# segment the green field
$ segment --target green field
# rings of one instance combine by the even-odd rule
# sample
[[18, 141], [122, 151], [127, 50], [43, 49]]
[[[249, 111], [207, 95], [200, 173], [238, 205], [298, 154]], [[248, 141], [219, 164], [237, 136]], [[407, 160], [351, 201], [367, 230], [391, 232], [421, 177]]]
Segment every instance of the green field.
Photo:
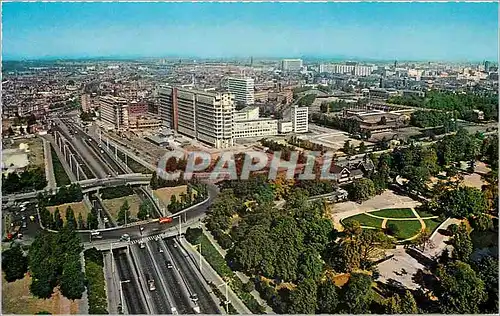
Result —
[[415, 216], [412, 210], [408, 208], [405, 208], [401, 209], [385, 209], [372, 212], [369, 213], [380, 217], [393, 218], [415, 218]]
[[58, 187], [67, 185], [71, 184], [71, 182], [59, 159], [55, 151], [51, 145], [51, 153], [53, 169], [55, 180]]
[[423, 218], [428, 217], [437, 216], [429, 212], [422, 210], [416, 210], [417, 212], [420, 216], [421, 217]]
[[420, 221], [416, 220], [389, 220], [386, 225], [386, 227], [391, 224], [395, 225], [397, 226], [399, 231], [395, 237], [398, 239], [406, 239], [412, 237], [420, 232], [421, 228], [421, 226]]
[[424, 219], [424, 221], [426, 225], [426, 227], [429, 231], [431, 234], [442, 222], [437, 218], [433, 219]]
[[383, 220], [364, 214], [359, 214], [354, 216], [344, 219], [344, 222], [353, 221], [353, 220], [359, 222], [361, 226], [365, 226], [377, 228], [381, 228], [381, 227]]

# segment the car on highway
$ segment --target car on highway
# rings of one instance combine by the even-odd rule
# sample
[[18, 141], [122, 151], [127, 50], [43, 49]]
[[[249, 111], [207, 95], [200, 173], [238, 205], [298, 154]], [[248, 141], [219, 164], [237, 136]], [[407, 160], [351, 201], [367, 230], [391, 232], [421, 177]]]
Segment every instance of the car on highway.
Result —
[[27, 226], [27, 224], [24, 220], [22, 223], [22, 228], [26, 228]]
[[130, 236], [127, 234], [123, 234], [120, 239], [120, 241], [130, 241]]
[[198, 301], [198, 297], [196, 293], [192, 293], [190, 297], [190, 298], [193, 302], [197, 302]]
[[164, 251], [160, 246], [158, 249], [160, 253], [163, 253]]
[[149, 281], [148, 279], [149, 290], [152, 291], [156, 290], [155, 284], [154, 280], [150, 279]]
[[99, 232], [95, 230], [91, 231], [91, 236], [94, 236], [92, 237], [100, 235], [100, 232]]
[[141, 249], [145, 248], [146, 246], [144, 242], [142, 242], [139, 244]]
[[168, 269], [169, 269], [173, 268], [173, 266], [171, 262], [169, 261], [168, 260], [166, 264]]

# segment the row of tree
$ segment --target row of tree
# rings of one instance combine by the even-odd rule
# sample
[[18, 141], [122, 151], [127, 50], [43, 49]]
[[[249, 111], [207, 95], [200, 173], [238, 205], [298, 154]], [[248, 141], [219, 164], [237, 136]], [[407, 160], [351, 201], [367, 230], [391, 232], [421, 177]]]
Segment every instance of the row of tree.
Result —
[[59, 188], [55, 195], [50, 195], [41, 193], [36, 197], [41, 207], [51, 206], [82, 201], [83, 197], [83, 193], [80, 185], [76, 183], [68, 186], [64, 186]]
[[312, 105], [316, 98], [316, 94], [306, 94], [306, 95], [300, 98], [297, 103], [300, 106], [305, 106], [307, 107]]
[[33, 168], [27, 169], [20, 173], [12, 172], [8, 173], [8, 175], [2, 174], [2, 193], [7, 194], [17, 193], [35, 190], [42, 190], [46, 187], [47, 183], [44, 170], [40, 167]]
[[70, 300], [80, 299], [85, 289], [85, 277], [83, 273], [80, 258], [80, 253], [83, 249], [79, 238], [75, 231], [69, 225], [65, 225], [58, 234], [43, 232], [38, 235], [33, 242], [30, 248], [29, 255], [29, 268], [32, 279], [30, 290], [33, 295], [40, 298], [51, 298], [55, 287], [58, 286], [62, 294]]
[[460, 119], [470, 119], [474, 117], [473, 110], [480, 110], [484, 112], [484, 118], [487, 120], [498, 120], [498, 98], [495, 94], [462, 93], [432, 90], [426, 93], [425, 97], [409, 96], [396, 96], [389, 98], [388, 102], [391, 103], [416, 107], [420, 107], [448, 111], [455, 111]]

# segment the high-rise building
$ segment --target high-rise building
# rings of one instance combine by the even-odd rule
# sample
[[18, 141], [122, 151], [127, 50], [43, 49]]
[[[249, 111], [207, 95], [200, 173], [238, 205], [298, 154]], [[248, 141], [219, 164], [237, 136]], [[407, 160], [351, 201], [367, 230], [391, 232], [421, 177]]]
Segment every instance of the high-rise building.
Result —
[[104, 122], [113, 125], [115, 129], [124, 129], [128, 128], [129, 123], [129, 119], [128, 102], [126, 99], [117, 97], [109, 96], [99, 96], [100, 115], [100, 119]]
[[281, 63], [281, 67], [283, 71], [288, 71], [290, 72], [299, 71], [302, 69], [303, 65], [303, 61], [300, 59], [283, 59]]
[[230, 93], [234, 94], [235, 103], [236, 102], [248, 105], [254, 104], [254, 79], [250, 78], [228, 78], [228, 89]]
[[209, 92], [168, 86], [160, 89], [160, 104], [159, 109], [160, 117], [166, 125], [179, 133], [193, 138], [211, 145], [217, 148], [228, 148], [234, 145], [233, 131], [234, 115], [235, 110], [234, 103], [234, 95], [230, 93]]
[[293, 106], [291, 115], [293, 132], [298, 133], [304, 133], [308, 132], [308, 107], [300, 107], [296, 105], [294, 106]]
[[484, 64], [484, 66], [485, 72], [489, 72], [490, 70], [490, 63], [489, 61], [485, 61]]

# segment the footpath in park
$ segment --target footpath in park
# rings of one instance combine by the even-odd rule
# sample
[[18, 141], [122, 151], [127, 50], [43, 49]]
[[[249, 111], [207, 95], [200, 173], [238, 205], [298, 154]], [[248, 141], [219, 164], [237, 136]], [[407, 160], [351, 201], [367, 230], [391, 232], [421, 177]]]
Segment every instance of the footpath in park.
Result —
[[[225, 258], [227, 251], [222, 248], [217, 242], [213, 236], [210, 231], [207, 230], [204, 224], [202, 224], [201, 227], [204, 233], [212, 244], [221, 255]], [[265, 307], [266, 313], [269, 314], [275, 314], [275, 313], [270, 306], [268, 306], [267, 302], [260, 297], [260, 294], [256, 289], [249, 293], [256, 299], [258, 303]], [[237, 271], [235, 273], [240, 280], [244, 283], [247, 283], [250, 279], [248, 276], [241, 272]]]

